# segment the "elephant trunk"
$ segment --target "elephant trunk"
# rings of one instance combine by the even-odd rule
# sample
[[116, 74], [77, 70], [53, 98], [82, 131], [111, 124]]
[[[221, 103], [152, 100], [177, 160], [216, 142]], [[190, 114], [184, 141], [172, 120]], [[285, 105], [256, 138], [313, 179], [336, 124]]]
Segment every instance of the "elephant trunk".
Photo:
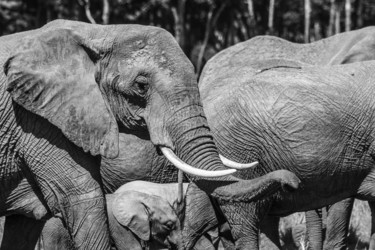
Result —
[[[201, 105], [191, 105], [179, 111], [180, 113], [174, 114], [174, 119], [180, 119], [173, 122], [174, 126], [170, 131], [171, 136], [176, 150], [176, 154], [180, 157], [182, 161], [201, 170], [218, 171], [226, 169], [221, 161], [215, 144], [202, 109]], [[219, 177], [214, 179], [209, 180], [198, 177], [192, 177], [192, 179], [201, 189], [215, 197], [223, 200], [238, 201], [249, 201], [262, 198], [263, 196], [272, 194], [282, 187], [293, 189], [297, 188], [300, 180], [291, 172], [284, 170], [279, 170], [251, 180], [241, 180], [232, 176]]]
[[175, 130], [170, 131], [172, 136], [176, 150], [176, 154], [186, 163], [199, 169], [211, 171], [225, 170], [226, 169], [220, 160], [218, 152], [211, 133], [208, 126], [206, 119], [203, 115], [203, 111], [198, 113], [200, 107], [188, 107], [189, 111], [180, 111], [183, 113], [192, 115], [189, 117], [185, 117], [182, 115], [177, 114], [176, 117], [181, 117], [181, 121], [177, 121]]

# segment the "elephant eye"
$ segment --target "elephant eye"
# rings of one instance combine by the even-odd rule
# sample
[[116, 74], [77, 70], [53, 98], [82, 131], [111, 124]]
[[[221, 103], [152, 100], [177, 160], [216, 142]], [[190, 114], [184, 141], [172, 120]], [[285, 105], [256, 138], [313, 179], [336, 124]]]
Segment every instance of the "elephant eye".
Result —
[[137, 88], [137, 92], [141, 95], [143, 96], [144, 95], [147, 93], [149, 86], [149, 78], [145, 76], [141, 75], [138, 75], [135, 80], [135, 87]]
[[165, 223], [165, 227], [166, 226], [168, 230], [172, 231], [175, 227], [174, 223], [171, 221], [169, 221]]

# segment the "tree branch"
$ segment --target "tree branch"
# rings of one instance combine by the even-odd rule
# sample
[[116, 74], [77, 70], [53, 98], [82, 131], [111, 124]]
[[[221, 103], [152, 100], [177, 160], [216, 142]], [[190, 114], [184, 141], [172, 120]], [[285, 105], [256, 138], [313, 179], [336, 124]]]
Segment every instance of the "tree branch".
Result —
[[96, 22], [92, 16], [90, 9], [90, 0], [82, 0], [84, 1], [78, 0], [79, 4], [84, 7], [86, 16], [87, 18], [90, 22], [90, 23], [95, 24], [96, 24]]

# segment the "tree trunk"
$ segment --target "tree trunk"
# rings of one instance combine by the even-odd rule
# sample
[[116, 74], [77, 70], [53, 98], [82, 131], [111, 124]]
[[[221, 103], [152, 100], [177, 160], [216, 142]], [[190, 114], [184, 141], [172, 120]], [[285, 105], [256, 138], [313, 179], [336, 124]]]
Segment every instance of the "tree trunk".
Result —
[[340, 9], [338, 5], [336, 5], [335, 12], [335, 34], [337, 34], [341, 32], [340, 21], [341, 18]]
[[251, 0], [247, 0], [249, 15], [250, 20], [251, 22], [255, 20], [254, 9], [253, 1]]
[[314, 24], [314, 41], [316, 41], [322, 39], [321, 26], [319, 22], [317, 20]]
[[273, 29], [274, 29], [273, 25], [274, 21], [274, 10], [275, 0], [270, 0], [269, 5], [269, 12], [268, 25], [269, 33], [272, 34], [273, 34]]
[[109, 19], [110, 9], [108, 0], [103, 0], [103, 6], [102, 21], [104, 25], [105, 23], [105, 25], [109, 23]]
[[95, 24], [96, 24], [96, 22], [94, 18], [92, 16], [90, 9], [90, 0], [82, 0], [84, 1], [79, 1], [80, 5], [84, 7], [86, 16], [87, 18], [90, 22], [90, 23]]
[[186, 0], [180, 0], [179, 2], [178, 0], [177, 9], [174, 5], [171, 9], [174, 19], [174, 24], [175, 36], [176, 40], [182, 49], [185, 51], [185, 10]]
[[351, 29], [351, 0], [346, 0], [345, 3], [345, 31], [350, 31]]
[[311, 8], [311, 4], [310, 0], [305, 0], [305, 19], [304, 36], [304, 42], [306, 43], [310, 42], [310, 24]]
[[205, 33], [204, 39], [201, 46], [198, 57], [197, 66], [196, 73], [197, 71], [197, 77], [199, 77], [201, 70], [203, 62], [204, 53], [207, 45], [210, 33], [211, 26], [211, 22], [213, 11], [212, 7], [208, 13], [206, 22]]
[[196, 73], [197, 71], [197, 76], [199, 76], [203, 66], [203, 59], [206, 47], [207, 47], [208, 42], [210, 35], [211, 29], [214, 28], [219, 17], [227, 4], [227, 2], [223, 2], [225, 3], [222, 3], [219, 9], [216, 13], [214, 17], [212, 19], [213, 9], [211, 8], [210, 10], [207, 17], [205, 33], [204, 39], [198, 56], [197, 66]]
[[249, 25], [249, 29], [248, 33], [250, 37], [254, 36], [255, 22], [255, 18], [254, 9], [253, 0], [247, 0], [248, 9], [249, 19], [248, 23]]
[[358, 5], [356, 13], [357, 15], [357, 21], [356, 23], [357, 27], [355, 28], [359, 28], [363, 27], [363, 2], [362, 0], [358, 0]]
[[330, 6], [330, 10], [329, 23], [328, 27], [327, 36], [332, 36], [333, 34], [335, 18], [335, 0], [330, 0], [331, 5]]

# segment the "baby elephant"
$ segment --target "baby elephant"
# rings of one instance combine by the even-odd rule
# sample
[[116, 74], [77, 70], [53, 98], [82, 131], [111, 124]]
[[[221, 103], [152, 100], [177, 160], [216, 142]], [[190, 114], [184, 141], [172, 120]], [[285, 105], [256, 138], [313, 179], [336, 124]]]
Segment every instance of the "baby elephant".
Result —
[[[123, 185], [115, 193], [106, 195], [107, 209], [113, 245], [119, 250], [163, 249], [177, 249], [182, 248], [182, 231], [181, 226], [184, 212], [183, 203], [178, 203], [178, 183], [162, 184], [143, 181], [134, 181]], [[52, 218], [46, 223], [41, 235], [43, 246], [45, 250], [55, 249], [73, 249], [73, 244], [70, 239], [68, 232], [59, 218]], [[218, 242], [218, 235], [217, 230], [213, 229], [207, 235], [207, 237], [203, 236], [195, 245], [195, 249], [215, 249]], [[184, 182], [183, 187], [183, 194], [185, 195], [189, 184]], [[208, 196], [207, 197], [207, 209], [213, 209]], [[211, 214], [215, 216], [214, 210]], [[206, 195], [203, 191], [202, 195]]]

